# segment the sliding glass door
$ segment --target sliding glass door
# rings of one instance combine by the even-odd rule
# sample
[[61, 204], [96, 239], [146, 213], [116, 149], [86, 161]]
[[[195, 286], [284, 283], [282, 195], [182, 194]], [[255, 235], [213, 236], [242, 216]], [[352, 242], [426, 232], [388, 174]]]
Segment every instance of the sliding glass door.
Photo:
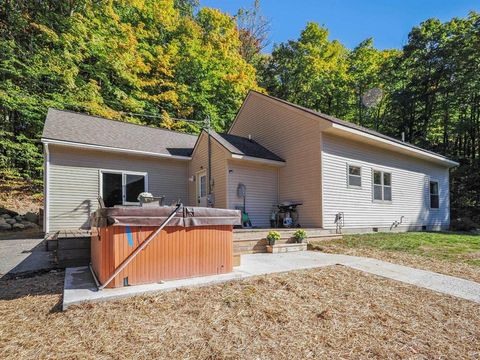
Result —
[[142, 192], [148, 191], [147, 180], [147, 174], [145, 173], [119, 172], [109, 171], [101, 171], [101, 195], [106, 207], [112, 207], [116, 205], [131, 205], [138, 204], [138, 195]]

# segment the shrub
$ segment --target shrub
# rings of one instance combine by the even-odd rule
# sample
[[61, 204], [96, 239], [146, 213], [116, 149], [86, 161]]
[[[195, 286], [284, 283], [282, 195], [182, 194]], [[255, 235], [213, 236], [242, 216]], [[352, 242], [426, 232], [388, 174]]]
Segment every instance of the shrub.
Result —
[[281, 237], [280, 233], [276, 231], [270, 231], [267, 236], [266, 238], [269, 243], [269, 245], [274, 245], [275, 243], [275, 241], [279, 240]]
[[298, 229], [293, 235], [293, 236], [299, 243], [303, 242], [303, 240], [307, 238], [307, 233], [306, 231], [302, 229]]

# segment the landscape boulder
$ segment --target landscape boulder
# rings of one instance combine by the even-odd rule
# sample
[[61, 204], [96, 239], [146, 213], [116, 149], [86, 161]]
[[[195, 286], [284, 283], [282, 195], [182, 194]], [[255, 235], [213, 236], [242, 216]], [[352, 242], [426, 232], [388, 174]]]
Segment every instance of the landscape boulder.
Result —
[[15, 229], [20, 230], [25, 228], [25, 225], [21, 223], [16, 223], [12, 225], [12, 228]]
[[27, 212], [24, 216], [23, 214], [23, 218], [28, 221], [34, 223], [38, 223], [38, 215], [32, 212]]
[[11, 225], [5, 222], [6, 223], [0, 223], [0, 231], [3, 230], [9, 230], [13, 227]]
[[0, 217], [4, 219], [9, 219], [12, 217], [8, 214], [1, 214]]
[[18, 215], [18, 213], [14, 211], [6, 209], [7, 208], [0, 207], [0, 216], [4, 215], [8, 215], [10, 217], [14, 217]]
[[21, 224], [23, 225], [25, 229], [37, 227], [37, 224], [30, 222], [26, 221], [22, 221]]
[[4, 221], [9, 224], [12, 225], [16, 223], [16, 220], [13, 218], [8, 218]]
[[21, 222], [23, 220], [23, 216], [22, 215], [18, 215], [13, 218], [18, 222]]

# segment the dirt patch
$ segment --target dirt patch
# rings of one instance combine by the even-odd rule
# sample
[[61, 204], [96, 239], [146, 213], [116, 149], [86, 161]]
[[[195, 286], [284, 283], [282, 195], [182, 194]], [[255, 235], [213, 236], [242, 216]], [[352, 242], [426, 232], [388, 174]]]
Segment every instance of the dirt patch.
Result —
[[28, 212], [38, 213], [41, 206], [43, 206], [42, 186], [37, 183], [29, 182], [22, 180], [13, 180], [0, 180], [0, 207], [14, 211], [20, 214], [24, 214]]
[[454, 276], [477, 282], [480, 282], [480, 267], [461, 262], [456, 262], [406, 253], [397, 251], [379, 250], [371, 248], [366, 249], [362, 248], [351, 248], [337, 244], [324, 242], [322, 243], [313, 243], [311, 249], [321, 251], [328, 253], [343, 254], [347, 255], [368, 257], [391, 262], [402, 265], [410, 266], [415, 268], [437, 272], [443, 274]]
[[[61, 274], [48, 274], [34, 278], [16, 280], [14, 285], [1, 284], [0, 293], [6, 294], [5, 300], [0, 300], [0, 358], [161, 358], [228, 359], [251, 358], [274, 359], [321, 358], [473, 358], [480, 356], [480, 305], [342, 267], [336, 266], [327, 268], [258, 277], [243, 281], [132, 298], [119, 301], [73, 307], [64, 313], [57, 311], [61, 295]], [[37, 289], [37, 295], [9, 296], [15, 287]], [[38, 291], [39, 284], [48, 284], [51, 293]]]

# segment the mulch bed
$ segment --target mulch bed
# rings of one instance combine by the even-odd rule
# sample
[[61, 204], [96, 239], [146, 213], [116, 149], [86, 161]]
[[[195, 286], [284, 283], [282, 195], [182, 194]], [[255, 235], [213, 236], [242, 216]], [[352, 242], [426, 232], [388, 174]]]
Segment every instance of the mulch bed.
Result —
[[125, 359], [136, 358], [238, 359], [243, 358], [279, 359], [332, 358], [480, 358], [480, 305], [339, 266], [325, 268], [266, 276], [201, 288], [186, 289], [110, 302], [73, 307], [66, 312], [59, 312], [63, 273], [50, 273], [34, 277], [14, 280], [0, 280], [0, 359], [39, 358]]

